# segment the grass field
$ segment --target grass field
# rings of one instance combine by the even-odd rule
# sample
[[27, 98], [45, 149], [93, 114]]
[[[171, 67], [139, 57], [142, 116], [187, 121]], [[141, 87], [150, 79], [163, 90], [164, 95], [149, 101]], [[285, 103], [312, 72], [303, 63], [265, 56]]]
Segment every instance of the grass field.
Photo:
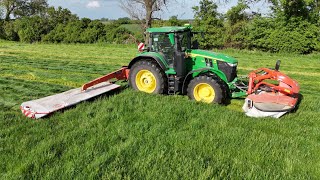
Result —
[[277, 58], [282, 60], [281, 70], [299, 82], [303, 99], [298, 110], [279, 119], [265, 118], [258, 119], [246, 117], [241, 110], [243, 99], [233, 100], [229, 106], [210, 105], [191, 101], [186, 97], [177, 96], [148, 95], [128, 88], [119, 93], [106, 95], [91, 101], [82, 103], [63, 112], [57, 112], [51, 117], [35, 121], [25, 118], [18, 108], [22, 102], [58, 93], [79, 86], [88, 81], [126, 65], [136, 53], [136, 47], [116, 45], [62, 45], [24, 44], [0, 41], [0, 179], [91, 179], [95, 178], [116, 179], [205, 179], [209, 178], [250, 179], [320, 179], [320, 92], [320, 55], [273, 54], [257, 52], [230, 50], [222, 51], [239, 59], [239, 74], [245, 75], [251, 70], [261, 67], [273, 67]]

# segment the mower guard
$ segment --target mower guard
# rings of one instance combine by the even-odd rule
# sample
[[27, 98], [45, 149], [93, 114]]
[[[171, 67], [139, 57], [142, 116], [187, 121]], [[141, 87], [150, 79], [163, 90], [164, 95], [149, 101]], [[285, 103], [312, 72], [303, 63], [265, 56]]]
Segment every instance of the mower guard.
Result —
[[125, 80], [129, 72], [127, 68], [124, 67], [116, 71], [101, 77], [83, 85], [81, 88], [72, 89], [68, 91], [58, 94], [31, 101], [25, 102], [21, 104], [20, 108], [23, 114], [27, 117], [37, 119], [48, 115], [56, 111], [72, 106], [81, 102], [111, 91], [116, 89], [120, 87], [120, 85], [115, 84], [108, 81], [114, 78], [118, 80]]

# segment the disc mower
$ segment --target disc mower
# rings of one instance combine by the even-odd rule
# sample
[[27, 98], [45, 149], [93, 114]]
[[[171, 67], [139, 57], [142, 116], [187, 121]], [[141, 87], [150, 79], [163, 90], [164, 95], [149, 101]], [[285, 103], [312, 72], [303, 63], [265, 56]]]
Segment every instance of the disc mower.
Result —
[[148, 46], [141, 52], [127, 65], [118, 70], [96, 79], [83, 85], [82, 87], [48, 97], [22, 103], [21, 108], [22, 112], [28, 117], [33, 118], [40, 118], [50, 114], [55, 111], [74, 105], [80, 102], [121, 87], [114, 81], [121, 80], [126, 80], [133, 89], [147, 93], [172, 95], [175, 94], [187, 95], [190, 99], [207, 103], [212, 103], [225, 104], [229, 99], [234, 98], [246, 97], [243, 109], [248, 116], [259, 117], [271, 116], [277, 118], [294, 109], [298, 103], [299, 93], [299, 87], [298, 83], [279, 71], [280, 61], [277, 62], [275, 69], [262, 68], [251, 72], [248, 77], [248, 81], [241, 81], [237, 76], [237, 71], [238, 61], [234, 58], [223, 54], [197, 49], [197, 43], [191, 42], [194, 35], [191, 25], [186, 25], [182, 27], [166, 27], [152, 28], [146, 29], [150, 36]]

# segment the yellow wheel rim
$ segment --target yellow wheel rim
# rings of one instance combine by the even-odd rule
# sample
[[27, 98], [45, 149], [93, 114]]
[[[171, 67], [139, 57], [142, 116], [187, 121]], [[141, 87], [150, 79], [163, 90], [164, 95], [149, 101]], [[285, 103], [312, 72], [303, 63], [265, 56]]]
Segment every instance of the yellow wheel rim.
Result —
[[196, 101], [200, 101], [208, 103], [212, 103], [215, 97], [215, 91], [212, 87], [212, 86], [206, 83], [200, 83], [196, 85], [193, 91], [194, 97]]
[[154, 91], [156, 88], [156, 79], [152, 72], [151, 72], [147, 70], [141, 70], [137, 73], [136, 78], [136, 82], [137, 88], [141, 91], [149, 93], [155, 92]]

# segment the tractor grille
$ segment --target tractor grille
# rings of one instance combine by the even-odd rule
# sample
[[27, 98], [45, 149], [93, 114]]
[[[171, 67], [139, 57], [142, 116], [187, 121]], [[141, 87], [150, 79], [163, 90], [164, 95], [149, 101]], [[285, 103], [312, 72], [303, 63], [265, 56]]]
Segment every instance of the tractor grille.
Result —
[[231, 82], [237, 75], [237, 65], [232, 66], [225, 62], [221, 61], [216, 61], [218, 62], [218, 66], [219, 70], [221, 70], [226, 75], [228, 82]]

